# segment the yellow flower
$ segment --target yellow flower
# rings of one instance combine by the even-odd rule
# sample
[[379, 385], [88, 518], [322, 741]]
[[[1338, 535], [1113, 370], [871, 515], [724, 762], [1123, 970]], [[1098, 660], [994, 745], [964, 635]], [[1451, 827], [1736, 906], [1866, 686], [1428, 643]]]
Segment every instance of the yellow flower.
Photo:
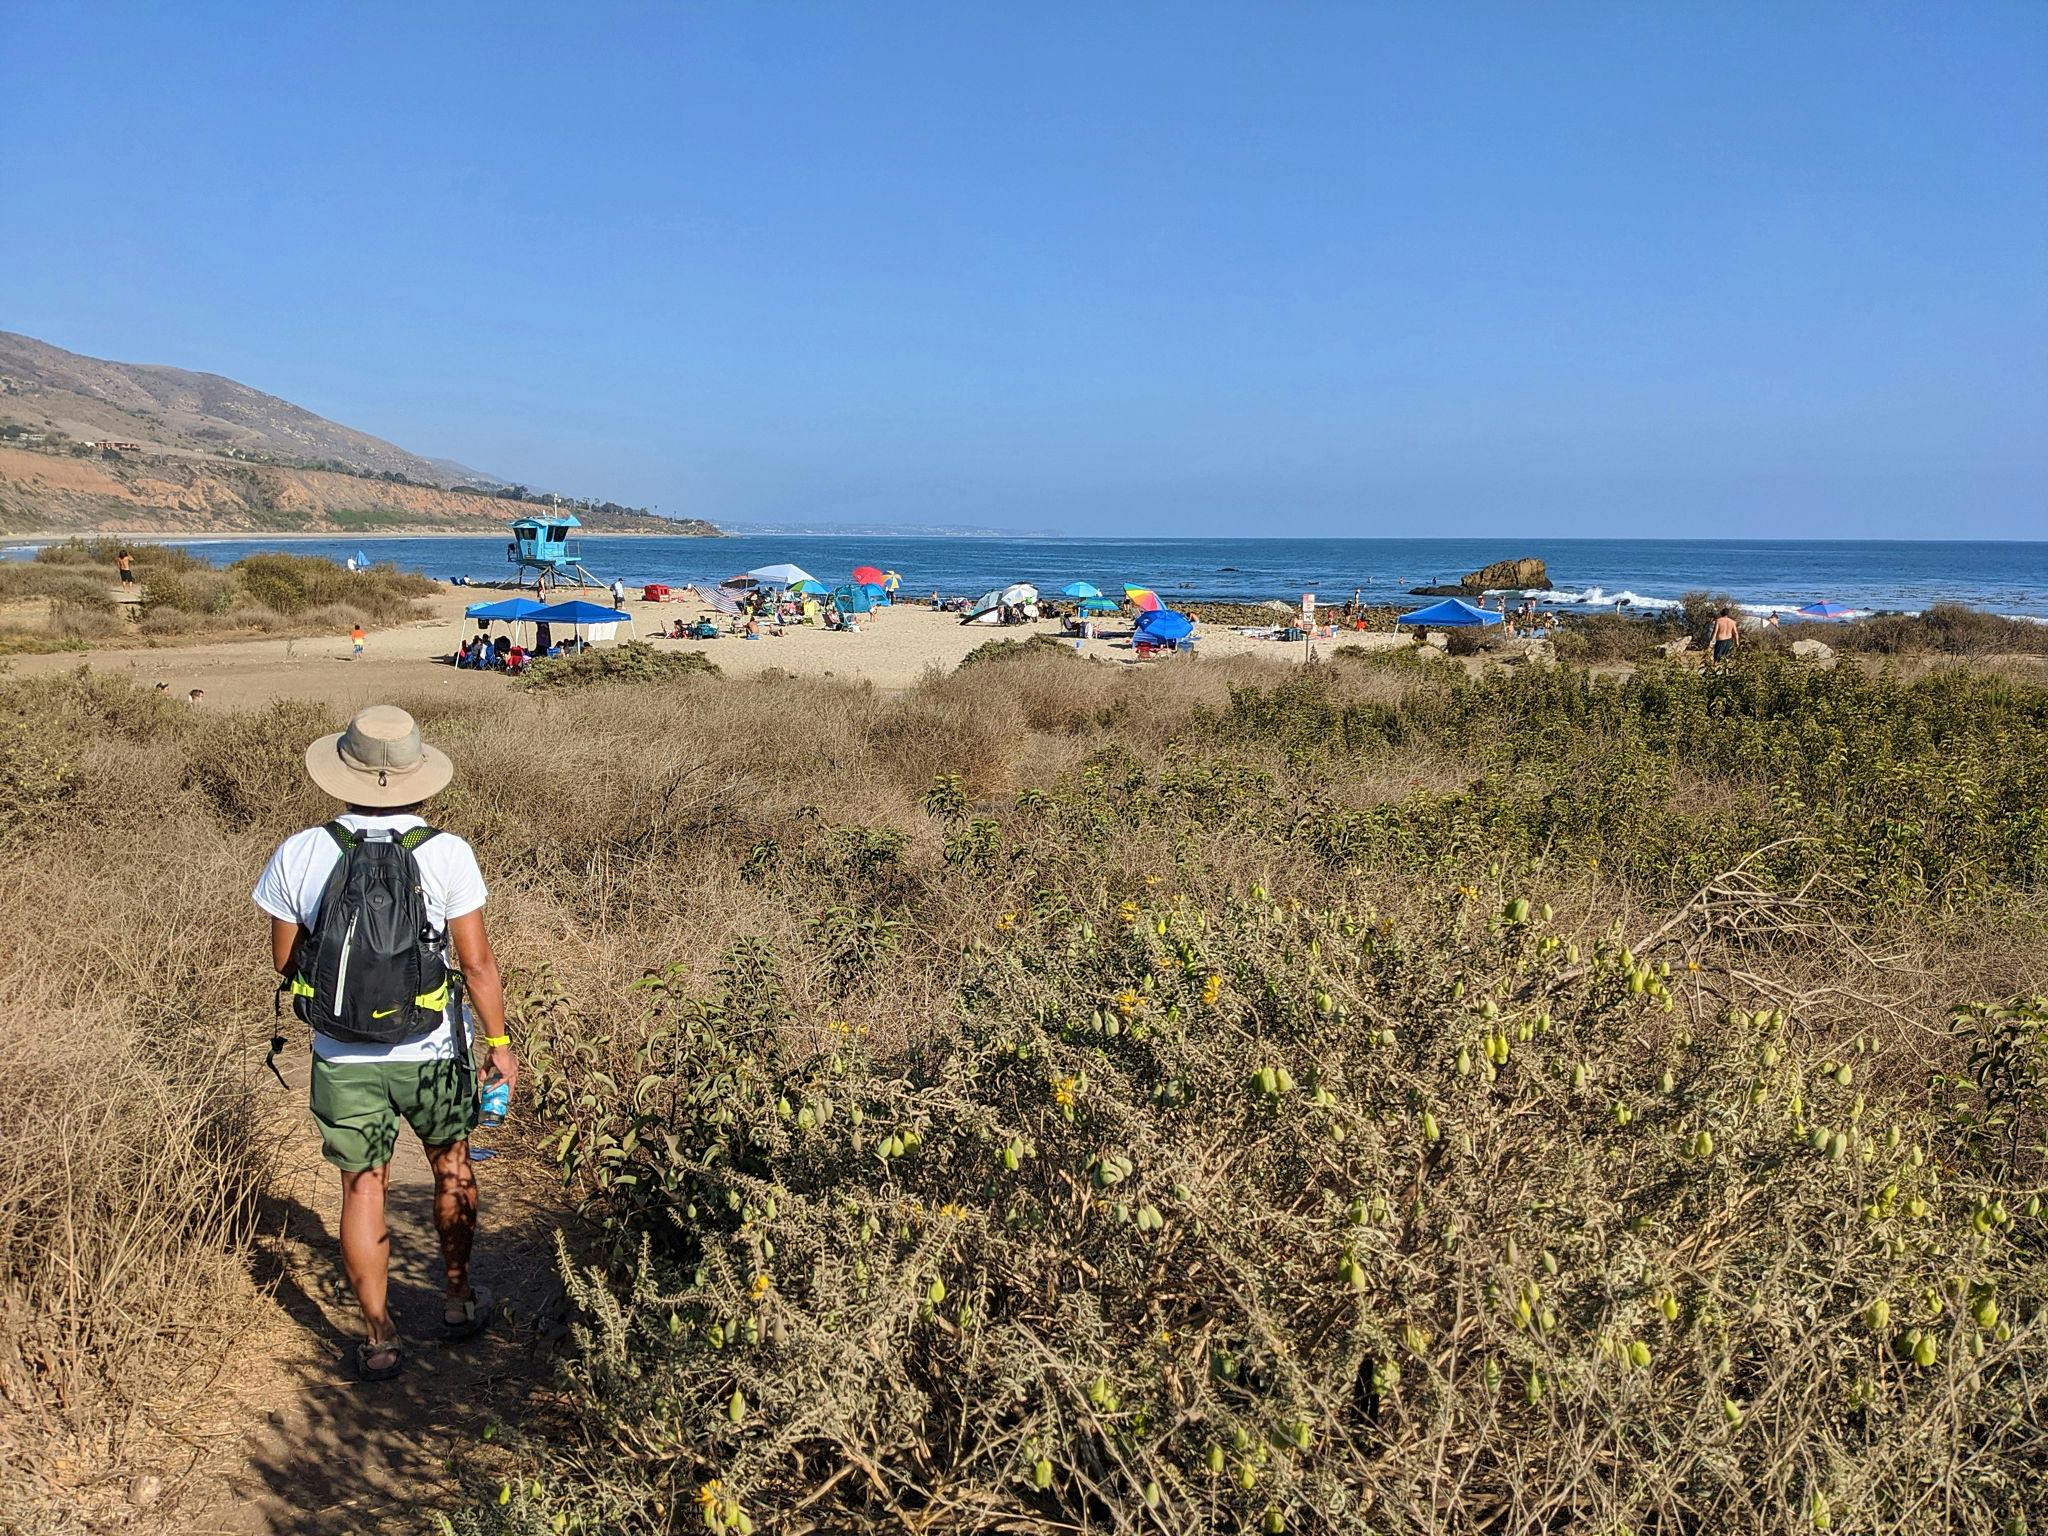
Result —
[[721, 1488], [721, 1481], [714, 1478], [701, 1485], [696, 1494], [696, 1500], [700, 1506], [708, 1507], [718, 1501]]
[[1050, 1085], [1053, 1090], [1053, 1095], [1056, 1103], [1063, 1106], [1072, 1104], [1075, 1100], [1074, 1087], [1077, 1080], [1071, 1077], [1050, 1080]]
[[1700, 964], [1696, 961], [1688, 960], [1685, 964], [1685, 969], [1689, 972], [1696, 972], [1701, 969]]
[[765, 1295], [772, 1285], [772, 1277], [765, 1272], [756, 1276], [750, 1285], [750, 1294], [757, 1301]]
[[1127, 923], [1135, 923], [1139, 917], [1139, 906], [1134, 900], [1125, 899], [1119, 906], [1118, 912], [1121, 919]]
[[959, 1221], [964, 1221], [967, 1217], [967, 1212], [961, 1207], [950, 1201], [941, 1206], [940, 1214]]
[[1123, 1018], [1127, 1020], [1145, 1009], [1145, 999], [1137, 992], [1129, 988], [1118, 994], [1115, 1003], [1115, 1010]]
[[1219, 997], [1223, 979], [1220, 974], [1211, 973], [1202, 983], [1201, 1000], [1206, 1005], [1213, 1005]]
[[1171, 1330], [1161, 1329], [1157, 1336], [1157, 1342], [1163, 1346], [1167, 1346], [1171, 1344], [1172, 1340]]
[[1163, 877], [1156, 874], [1148, 874], [1144, 877], [1145, 883], [1148, 887], [1155, 887], [1162, 883]]
[[1014, 928], [1017, 914], [1013, 912], [1006, 912], [999, 915], [995, 921], [995, 929], [1000, 932], [1007, 932]]
[[1598, 856], [1591, 856], [1588, 860], [1588, 866], [1592, 869], [1598, 869], [1600, 863]]

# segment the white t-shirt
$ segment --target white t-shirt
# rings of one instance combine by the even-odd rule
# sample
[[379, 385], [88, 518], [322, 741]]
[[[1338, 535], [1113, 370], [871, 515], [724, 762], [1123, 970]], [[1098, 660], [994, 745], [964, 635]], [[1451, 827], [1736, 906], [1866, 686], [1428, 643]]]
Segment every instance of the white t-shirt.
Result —
[[[251, 894], [256, 905], [274, 918], [313, 928], [327, 883], [342, 852], [324, 826], [296, 833], [277, 848]], [[443, 831], [414, 850], [429, 922], [443, 933], [450, 922], [484, 906], [487, 892], [472, 848], [461, 838]], [[451, 1058], [456, 1054], [455, 1031], [446, 1017], [440, 1026], [421, 1038], [393, 1045], [337, 1041], [314, 1031], [312, 1048], [320, 1058], [339, 1064], [423, 1061]], [[425, 823], [415, 815], [380, 816], [345, 814], [335, 819], [353, 832], [387, 830], [396, 835]]]

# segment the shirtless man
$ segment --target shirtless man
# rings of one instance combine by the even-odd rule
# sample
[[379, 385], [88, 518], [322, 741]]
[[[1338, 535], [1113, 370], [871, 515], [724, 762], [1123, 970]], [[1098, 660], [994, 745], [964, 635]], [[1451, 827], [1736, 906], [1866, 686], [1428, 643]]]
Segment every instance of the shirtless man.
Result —
[[1722, 607], [1713, 623], [1709, 638], [1712, 663], [1721, 664], [1729, 658], [1739, 641], [1739, 626], [1728, 608]]

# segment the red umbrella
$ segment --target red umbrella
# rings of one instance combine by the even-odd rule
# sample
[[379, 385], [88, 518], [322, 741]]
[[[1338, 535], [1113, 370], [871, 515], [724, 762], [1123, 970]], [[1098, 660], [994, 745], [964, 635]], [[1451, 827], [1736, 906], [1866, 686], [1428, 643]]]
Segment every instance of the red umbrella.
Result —
[[851, 578], [856, 585], [883, 585], [886, 577], [883, 571], [871, 565], [863, 565], [852, 569]]

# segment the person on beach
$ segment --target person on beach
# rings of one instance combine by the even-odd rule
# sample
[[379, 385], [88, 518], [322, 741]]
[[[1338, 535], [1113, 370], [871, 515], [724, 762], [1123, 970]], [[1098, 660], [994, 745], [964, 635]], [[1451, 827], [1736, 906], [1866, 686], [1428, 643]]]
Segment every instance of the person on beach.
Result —
[[1739, 640], [1739, 626], [1728, 608], [1723, 607], [1719, 611], [1709, 632], [1711, 659], [1714, 664], [1723, 664], [1731, 655]]
[[117, 552], [116, 563], [120, 584], [124, 587], [131, 587], [136, 583], [132, 567], [132, 556], [129, 548], [123, 547]]
[[611, 588], [614, 608], [623, 608], [626, 597], [626, 591], [622, 578], [615, 578]]
[[349, 555], [345, 562], [346, 568], [349, 574], [354, 576], [358, 571], [358, 563], [354, 555]]
[[[515, 1086], [520, 1068], [507, 1034], [501, 979], [481, 914], [488, 894], [474, 852], [462, 838], [430, 828], [417, 813], [454, 775], [449, 758], [424, 743], [412, 716], [393, 706], [373, 706], [356, 715], [345, 730], [313, 741], [304, 757], [311, 782], [347, 807], [333, 822], [294, 834], [274, 851], [251, 895], [271, 921], [271, 959], [293, 996], [294, 1010], [313, 1025], [309, 1100], [326, 1159], [341, 1176], [340, 1246], [365, 1327], [355, 1364], [363, 1380], [386, 1380], [402, 1370], [405, 1347], [388, 1307], [389, 1237], [384, 1213], [390, 1166], [402, 1118], [420, 1138], [434, 1176], [434, 1215], [446, 1283], [440, 1318], [443, 1338], [465, 1339], [488, 1324], [493, 1298], [469, 1278], [479, 1201], [467, 1143], [478, 1114], [477, 1072], [469, 1041], [458, 1034], [464, 996], [482, 1028], [484, 1084]], [[396, 895], [420, 925], [398, 935], [406, 964], [392, 964], [373, 936], [379, 903]], [[379, 978], [429, 989], [380, 1012]], [[323, 943], [323, 910], [350, 917], [346, 944]], [[329, 950], [356, 947], [353, 970], [330, 965]], [[397, 877], [378, 886], [380, 868]], [[450, 951], [461, 969], [450, 976]]]
[[366, 643], [366, 634], [360, 623], [355, 623], [352, 627], [350, 635], [352, 647], [352, 660], [361, 660], [364, 654]]

